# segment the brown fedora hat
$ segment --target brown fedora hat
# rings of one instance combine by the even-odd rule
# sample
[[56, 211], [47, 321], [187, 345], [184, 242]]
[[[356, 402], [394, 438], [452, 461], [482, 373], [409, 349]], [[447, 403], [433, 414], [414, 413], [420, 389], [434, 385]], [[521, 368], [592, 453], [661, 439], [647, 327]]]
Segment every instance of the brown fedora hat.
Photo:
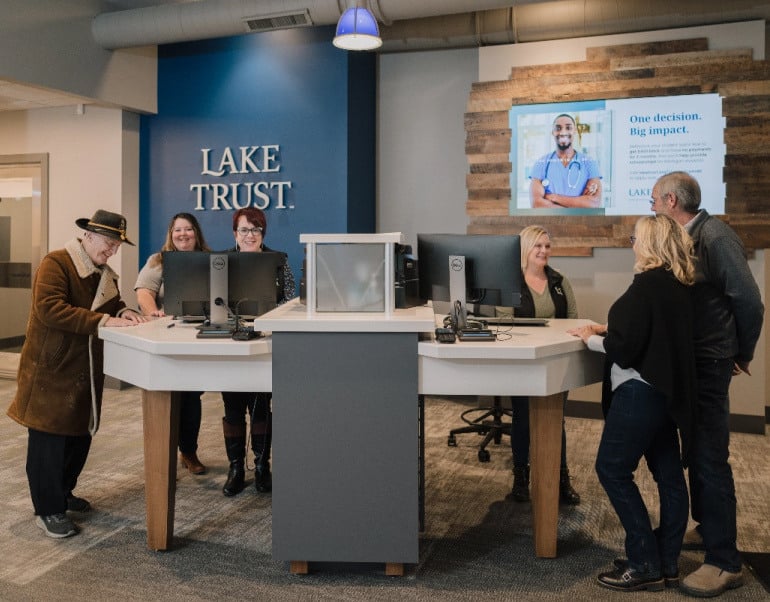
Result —
[[76, 220], [76, 225], [82, 229], [97, 233], [126, 243], [130, 245], [135, 245], [126, 237], [126, 220], [124, 216], [104, 210], [97, 210], [94, 214], [92, 218], [81, 218]]

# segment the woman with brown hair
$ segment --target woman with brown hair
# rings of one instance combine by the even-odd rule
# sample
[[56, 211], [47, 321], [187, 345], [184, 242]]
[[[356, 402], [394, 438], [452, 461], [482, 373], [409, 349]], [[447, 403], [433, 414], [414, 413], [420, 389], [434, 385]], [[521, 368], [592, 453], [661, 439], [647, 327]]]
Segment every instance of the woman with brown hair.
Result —
[[[135, 286], [138, 304], [143, 314], [151, 316], [164, 316], [163, 305], [163, 282], [162, 253], [172, 251], [186, 252], [193, 251], [210, 251], [198, 221], [192, 214], [183, 212], [173, 216], [169, 222], [165, 241], [160, 251], [150, 256], [138, 276]], [[181, 391], [179, 441], [180, 461], [192, 475], [201, 475], [206, 473], [207, 469], [197, 457], [198, 439], [202, 412], [200, 391]]]
[[[230, 466], [226, 482], [223, 487], [223, 495], [234, 496], [243, 490], [245, 484], [246, 412], [250, 414], [250, 444], [255, 457], [254, 476], [255, 491], [262, 493], [272, 491], [272, 479], [269, 462], [271, 446], [271, 392], [222, 392], [225, 414], [223, 418], [223, 429], [226, 451]], [[276, 252], [264, 244], [267, 227], [266, 216], [262, 210], [252, 207], [238, 209], [233, 215], [232, 226], [236, 246], [229, 250], [237, 252]], [[278, 301], [282, 303], [294, 297], [295, 287], [293, 275], [290, 268], [286, 262], [279, 277], [281, 282], [281, 297]]]

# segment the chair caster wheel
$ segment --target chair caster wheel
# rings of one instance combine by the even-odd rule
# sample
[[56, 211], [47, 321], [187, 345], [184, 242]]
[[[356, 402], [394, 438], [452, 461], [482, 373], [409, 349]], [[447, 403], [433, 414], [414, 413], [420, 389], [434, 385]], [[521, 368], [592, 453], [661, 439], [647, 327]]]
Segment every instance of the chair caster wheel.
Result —
[[452, 447], [456, 447], [457, 445], [456, 439], [455, 436], [450, 434], [447, 441], [447, 445]]
[[481, 449], [478, 453], [478, 458], [480, 462], [489, 462], [491, 457], [489, 451], [485, 449]]

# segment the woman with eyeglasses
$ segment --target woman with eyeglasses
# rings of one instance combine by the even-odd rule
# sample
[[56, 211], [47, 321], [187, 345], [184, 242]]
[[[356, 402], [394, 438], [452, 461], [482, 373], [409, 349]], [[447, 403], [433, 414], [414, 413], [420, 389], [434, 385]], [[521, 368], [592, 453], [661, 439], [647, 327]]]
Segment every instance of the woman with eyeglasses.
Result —
[[[615, 559], [613, 569], [596, 576], [600, 585], [618, 591], [658, 590], [679, 585], [678, 560], [688, 520], [689, 501], [683, 468], [687, 465], [694, 420], [696, 381], [693, 329], [694, 313], [691, 286], [694, 281], [693, 244], [683, 226], [665, 215], [644, 217], [637, 221], [632, 241], [637, 273], [629, 288], [610, 308], [606, 325], [588, 325], [569, 332], [581, 338], [591, 350], [606, 353], [606, 367], [602, 398], [605, 422], [596, 460], [596, 472], [625, 530], [625, 558]], [[634, 475], [643, 456], [658, 488], [659, 502], [659, 526], [653, 529], [646, 505], [634, 480]]]
[[[139, 274], [134, 288], [139, 306], [144, 315], [153, 316], [164, 316], [163, 301], [164, 296], [162, 255], [163, 251], [210, 251], [198, 221], [192, 214], [182, 212], [172, 216], [168, 226], [165, 241], [159, 252], [150, 256]], [[180, 462], [193, 475], [205, 474], [207, 469], [197, 457], [198, 439], [202, 412], [200, 391], [182, 391], [181, 396], [179, 433]]]
[[[223, 418], [223, 429], [226, 451], [230, 466], [223, 490], [224, 496], [233, 496], [244, 490], [246, 443], [247, 438], [246, 421], [246, 413], [250, 413], [250, 444], [255, 457], [254, 474], [255, 489], [259, 492], [271, 492], [272, 482], [269, 462], [271, 442], [271, 392], [222, 392], [225, 414]], [[263, 244], [267, 226], [265, 213], [258, 208], [248, 207], [237, 210], [233, 216], [232, 225], [236, 246], [229, 251], [243, 252], [276, 252]], [[295, 282], [290, 268], [286, 262], [281, 273], [282, 287], [282, 298], [278, 303], [282, 303], [294, 297], [295, 291]]]

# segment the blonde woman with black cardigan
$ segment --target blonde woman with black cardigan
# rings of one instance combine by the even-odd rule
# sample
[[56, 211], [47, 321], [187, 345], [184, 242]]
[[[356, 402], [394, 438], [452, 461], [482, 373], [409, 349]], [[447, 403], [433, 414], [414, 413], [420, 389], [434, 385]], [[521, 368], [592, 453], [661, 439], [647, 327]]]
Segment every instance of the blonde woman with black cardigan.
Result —
[[[607, 361], [602, 400], [606, 420], [596, 460], [597, 474], [626, 532], [625, 545], [626, 558], [616, 558], [613, 570], [598, 574], [598, 582], [608, 588], [622, 591], [655, 590], [678, 585], [678, 560], [688, 519], [689, 501], [683, 468], [687, 463], [695, 405], [696, 385], [693, 339], [693, 310], [691, 288], [694, 278], [692, 242], [682, 226], [670, 218], [660, 215], [640, 218], [632, 240], [637, 273], [630, 287], [610, 308], [607, 325], [591, 325], [572, 330], [591, 350], [606, 353]], [[634, 481], [634, 474], [643, 456], [657, 484], [660, 503], [660, 525], [653, 529], [646, 506]], [[682, 439], [681, 453], [677, 429]]]

